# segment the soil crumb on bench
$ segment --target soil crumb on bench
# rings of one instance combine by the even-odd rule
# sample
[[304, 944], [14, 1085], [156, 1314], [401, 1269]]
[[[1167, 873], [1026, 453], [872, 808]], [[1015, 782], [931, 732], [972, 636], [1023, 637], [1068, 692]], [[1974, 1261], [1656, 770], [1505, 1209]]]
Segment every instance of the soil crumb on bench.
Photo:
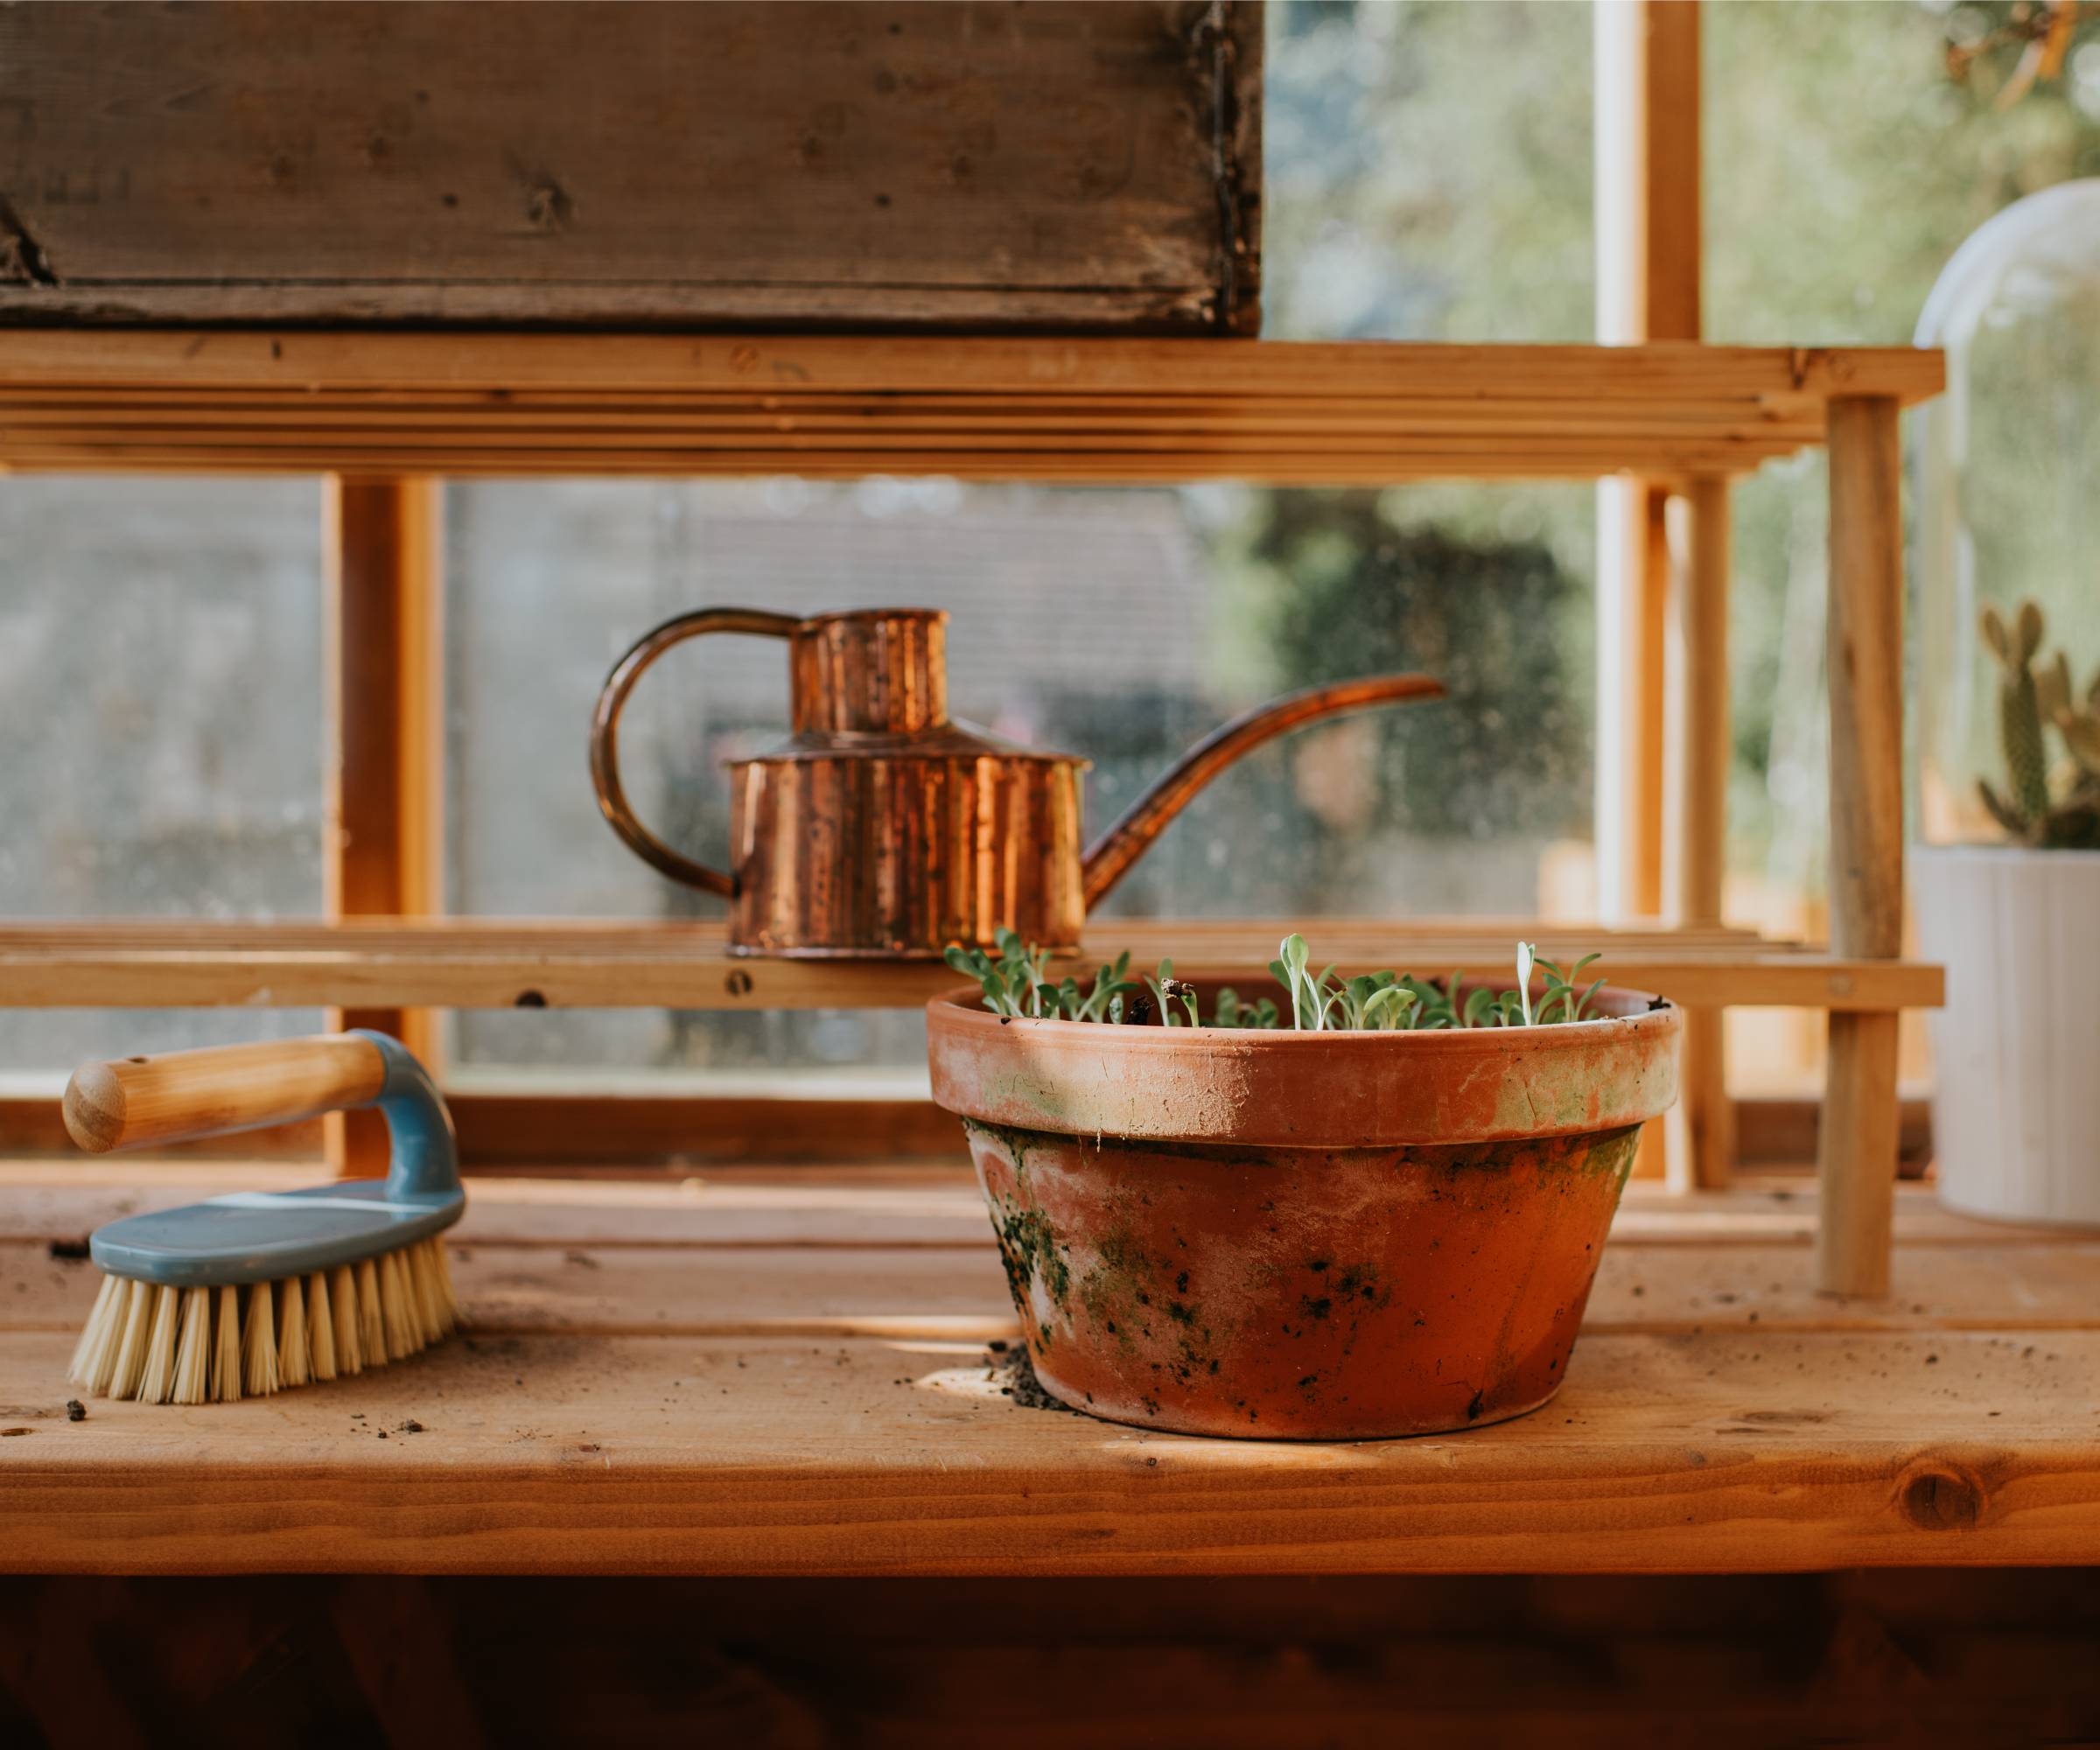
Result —
[[1050, 1394], [1043, 1386], [1034, 1369], [1031, 1354], [1025, 1344], [996, 1342], [989, 1347], [985, 1360], [992, 1378], [998, 1385], [1002, 1395], [1012, 1398], [1018, 1407], [1068, 1413], [1078, 1413]]

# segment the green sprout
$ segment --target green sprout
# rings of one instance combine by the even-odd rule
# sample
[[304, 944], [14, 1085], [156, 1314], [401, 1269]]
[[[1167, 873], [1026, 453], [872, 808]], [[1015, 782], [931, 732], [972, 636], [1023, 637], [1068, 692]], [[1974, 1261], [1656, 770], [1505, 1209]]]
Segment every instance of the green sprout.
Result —
[[[1457, 970], [1438, 982], [1387, 970], [1343, 977], [1333, 964], [1313, 975], [1310, 947], [1301, 934], [1285, 937], [1269, 969], [1289, 998], [1291, 1028], [1300, 1032], [1432, 1031], [1568, 1025], [1592, 1019], [1594, 1000], [1605, 981], [1578, 982], [1600, 956], [1589, 953], [1565, 970], [1528, 942], [1516, 943], [1515, 987], [1500, 990], [1483, 984], [1465, 990]], [[1051, 1018], [1089, 1022], [1253, 1029], [1274, 1029], [1283, 1026], [1283, 1010], [1267, 996], [1249, 1004], [1233, 987], [1220, 988], [1206, 1024], [1196, 986], [1174, 976], [1172, 958], [1162, 958], [1155, 972], [1130, 979], [1129, 951], [1099, 968], [1088, 990], [1069, 975], [1054, 985], [1046, 980], [1050, 951], [1023, 943], [1016, 933], [1002, 929], [995, 939], [996, 956], [979, 948], [949, 947], [948, 965], [978, 984], [987, 1008], [1006, 1018]]]
[[1125, 997], [1142, 987], [1126, 977], [1130, 957], [1127, 950], [1111, 965], [1100, 966], [1090, 989], [1082, 994], [1076, 980], [1068, 975], [1054, 987], [1045, 978], [1051, 952], [1032, 945], [1025, 947], [1016, 932], [1004, 928], [994, 937], [998, 954], [996, 959], [981, 948], [950, 945], [943, 956], [951, 969], [979, 984], [986, 1007], [1004, 1017], [1112, 1022], [1123, 1020]]

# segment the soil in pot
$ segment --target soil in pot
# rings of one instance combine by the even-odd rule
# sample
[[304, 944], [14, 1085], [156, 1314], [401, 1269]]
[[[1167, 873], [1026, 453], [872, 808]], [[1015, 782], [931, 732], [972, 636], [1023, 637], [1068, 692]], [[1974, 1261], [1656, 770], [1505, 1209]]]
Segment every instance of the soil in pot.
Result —
[[1215, 1029], [1140, 1029], [997, 1018], [951, 998], [929, 1010], [936, 1100], [962, 1114], [1037, 1376], [1062, 1402], [1111, 1420], [1179, 1432], [1287, 1438], [1369, 1438], [1479, 1427], [1539, 1407], [1559, 1388], [1640, 1130], [1673, 1096], [1680, 1017], [1637, 993], [1608, 991], [1610, 1019], [1578, 1026], [1435, 1034], [1260, 1034]]

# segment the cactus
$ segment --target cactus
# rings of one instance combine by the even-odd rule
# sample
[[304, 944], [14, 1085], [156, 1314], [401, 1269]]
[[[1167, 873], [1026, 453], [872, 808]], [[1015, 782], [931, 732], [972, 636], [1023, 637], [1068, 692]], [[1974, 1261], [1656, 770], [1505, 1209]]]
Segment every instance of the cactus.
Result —
[[[1980, 616], [1981, 636], [2001, 668], [1998, 716], [2009, 788], [2003, 795], [1985, 779], [1978, 781], [1979, 796], [1994, 820], [2016, 841], [2037, 849], [2100, 848], [2100, 673], [2080, 697], [2074, 690], [2068, 659], [2061, 650], [2046, 662], [2040, 655], [2045, 621], [2038, 604], [2026, 600], [2009, 626], [1995, 607], [1986, 606]], [[2068, 755], [2053, 774], [2044, 731], [2054, 725]]]

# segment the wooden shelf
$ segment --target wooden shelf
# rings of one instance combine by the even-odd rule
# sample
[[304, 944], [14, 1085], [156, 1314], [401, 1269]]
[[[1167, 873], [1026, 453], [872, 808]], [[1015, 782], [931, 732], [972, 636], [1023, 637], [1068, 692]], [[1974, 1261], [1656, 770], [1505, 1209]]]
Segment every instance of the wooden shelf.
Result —
[[1590, 477], [1628, 469], [1660, 479], [1734, 473], [1824, 441], [1829, 402], [1863, 396], [1913, 403], [1944, 386], [1940, 354], [1908, 348], [1740, 348], [1667, 343], [1624, 347], [1185, 340], [17, 330], [0, 333], [0, 466], [43, 470], [391, 471], [451, 474], [943, 474], [969, 479], [1136, 484], [1242, 477], [1277, 484], [1376, 484], [1417, 477]]
[[[913, 1007], [958, 981], [943, 964], [776, 960], [731, 956], [715, 924], [462, 919], [253, 923], [159, 920], [0, 925], [0, 1006], [663, 1007], [697, 1010]], [[1914, 962], [1845, 959], [1725, 928], [1616, 928], [1472, 918], [1468, 920], [1324, 920], [1311, 930], [1319, 956], [1354, 969], [1383, 965], [1432, 976], [1452, 970], [1507, 976], [1520, 936], [1564, 962], [1595, 949], [1604, 956], [1594, 972], [1690, 1005], [1752, 1004], [1878, 1012], [1938, 1005], [1944, 988], [1941, 969]], [[1261, 989], [1286, 922], [1152, 921], [1099, 924], [1082, 970], [1128, 948], [1139, 966], [1171, 955], [1182, 976], [1233, 978]]]
[[1222, 1442], [1154, 1434], [1012, 1404], [986, 1376], [983, 1345], [1013, 1330], [999, 1263], [968, 1170], [740, 1170], [677, 1184], [473, 1180], [453, 1256], [472, 1337], [360, 1379], [233, 1405], [183, 1409], [90, 1401], [84, 1422], [67, 1421], [63, 1368], [96, 1281], [88, 1264], [49, 1254], [119, 1212], [302, 1181], [298, 1168], [191, 1162], [0, 1164], [0, 1235], [18, 1290], [0, 1299], [1, 1568], [110, 1572], [1260, 1573], [1377, 1572], [1745, 1572], [1887, 1564], [2082, 1564], [2100, 1561], [2100, 1438], [2090, 1385], [2100, 1361], [2100, 1239], [1964, 1222], [1917, 1186], [1896, 1195], [1896, 1298], [1844, 1306], [1814, 1292], [1811, 1194], [1768, 1187], [1682, 1196], [1630, 1186], [1560, 1398], [1533, 1417], [1461, 1435], [1338, 1446]]

